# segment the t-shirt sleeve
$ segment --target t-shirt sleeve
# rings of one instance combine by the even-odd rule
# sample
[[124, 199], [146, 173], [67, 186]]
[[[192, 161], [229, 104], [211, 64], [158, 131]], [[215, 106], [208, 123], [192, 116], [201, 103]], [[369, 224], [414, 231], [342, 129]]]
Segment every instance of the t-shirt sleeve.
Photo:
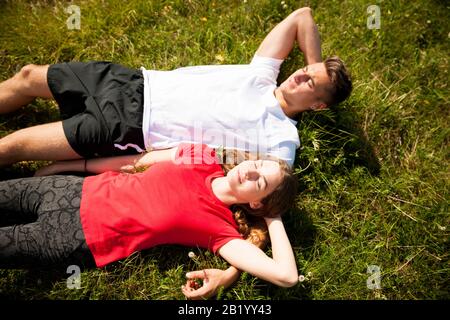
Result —
[[279, 158], [286, 161], [288, 165], [292, 167], [295, 161], [295, 157], [296, 149], [299, 145], [292, 143], [294, 142], [288, 141], [284, 141], [280, 143], [279, 142], [276, 152], [268, 152], [269, 155]]
[[210, 245], [211, 251], [215, 254], [217, 254], [217, 251], [224, 245], [230, 241], [234, 239], [243, 239], [243, 236], [235, 229], [230, 225], [227, 226], [222, 228], [221, 228], [220, 232], [218, 232], [216, 237], [213, 238]]
[[208, 165], [217, 163], [216, 154], [215, 150], [204, 144], [184, 143], [178, 144], [178, 147], [175, 156], [175, 164], [206, 164]]
[[265, 75], [271, 79], [276, 81], [277, 78], [279, 74], [280, 68], [284, 60], [269, 57], [265, 57], [259, 56], [255, 54], [250, 64], [251, 66], [259, 69], [263, 71]]

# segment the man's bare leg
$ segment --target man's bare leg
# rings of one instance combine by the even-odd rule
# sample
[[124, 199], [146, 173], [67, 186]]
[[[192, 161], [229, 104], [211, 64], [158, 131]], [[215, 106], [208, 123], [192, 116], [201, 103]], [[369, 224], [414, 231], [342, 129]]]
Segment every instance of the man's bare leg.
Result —
[[[53, 123], [40, 125], [16, 131], [0, 139], [0, 166], [8, 165], [19, 161], [30, 160], [56, 160], [73, 159], [82, 158], [71, 147], [66, 138], [62, 126], [62, 121]], [[0, 113], [7, 113], [15, 111], [21, 107], [31, 102], [37, 97], [49, 99], [53, 98], [47, 82], [47, 74], [49, 65], [34, 65], [30, 64], [23, 67], [16, 75], [0, 84]]]
[[64, 133], [61, 121], [52, 123], [39, 125], [19, 130], [8, 135], [0, 139], [0, 166], [8, 165], [19, 161], [30, 160], [64, 160], [77, 159], [82, 158], [71, 147]]
[[47, 82], [47, 73], [49, 65], [34, 65], [30, 64], [23, 67], [20, 72], [19, 72], [11, 78], [5, 81], [0, 83], [0, 114], [7, 113], [14, 111], [31, 102], [37, 97], [49, 99], [53, 97]]

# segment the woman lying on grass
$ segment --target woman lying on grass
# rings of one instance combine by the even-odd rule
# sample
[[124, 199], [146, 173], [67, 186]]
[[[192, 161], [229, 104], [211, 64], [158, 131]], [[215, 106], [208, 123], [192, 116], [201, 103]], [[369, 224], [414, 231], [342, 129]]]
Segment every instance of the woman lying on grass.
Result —
[[[240, 270], [282, 287], [290, 287], [297, 283], [298, 276], [294, 254], [284, 228], [280, 215], [291, 207], [296, 193], [296, 181], [285, 163], [271, 160], [243, 161], [225, 174], [213, 150], [204, 145], [181, 144], [178, 148], [151, 152], [145, 155], [147, 162], [153, 164], [147, 170], [134, 174], [116, 172], [131, 162], [131, 156], [88, 160], [77, 160], [54, 164], [37, 172], [37, 175], [66, 171], [87, 171], [101, 174], [84, 178], [73, 176], [55, 176], [24, 178], [0, 182], [0, 222], [4, 227], [0, 228], [0, 267], [18, 267], [43, 266], [58, 263], [76, 264], [87, 267], [101, 267], [127, 257], [135, 252], [163, 244], [176, 244], [205, 248], [222, 257], [234, 267], [218, 275], [210, 268], [211, 283], [197, 289], [190, 280], [182, 289], [187, 298], [208, 297], [216, 293], [219, 285], [227, 286], [236, 280]], [[259, 221], [265, 221], [272, 245], [273, 258], [268, 257], [258, 246], [264, 241], [264, 233], [249, 232], [246, 219], [257, 227]], [[201, 271], [203, 275], [209, 278], [208, 273]]]

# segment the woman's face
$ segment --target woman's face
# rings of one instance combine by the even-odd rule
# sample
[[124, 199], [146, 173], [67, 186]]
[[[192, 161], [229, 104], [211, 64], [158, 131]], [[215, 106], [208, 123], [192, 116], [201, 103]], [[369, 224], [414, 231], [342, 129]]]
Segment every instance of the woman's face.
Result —
[[278, 187], [282, 180], [283, 175], [279, 164], [277, 161], [267, 160], [249, 160], [241, 163], [228, 172], [227, 179], [230, 187], [239, 203], [243, 203], [258, 202], [274, 191]]

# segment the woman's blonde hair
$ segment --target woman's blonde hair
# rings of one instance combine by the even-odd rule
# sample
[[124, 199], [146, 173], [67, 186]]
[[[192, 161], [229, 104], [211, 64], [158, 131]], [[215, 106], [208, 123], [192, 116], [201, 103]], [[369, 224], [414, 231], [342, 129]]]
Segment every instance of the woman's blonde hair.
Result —
[[262, 159], [276, 161], [279, 163], [282, 174], [282, 181], [278, 187], [270, 194], [261, 200], [263, 206], [257, 209], [253, 209], [247, 204], [240, 204], [232, 205], [231, 208], [234, 214], [234, 218], [238, 226], [238, 230], [243, 236], [247, 240], [261, 248], [267, 244], [269, 237], [266, 223], [263, 217], [273, 217], [284, 214], [293, 206], [297, 192], [297, 186], [298, 182], [296, 178], [292, 173], [291, 167], [284, 161], [267, 155], [255, 154], [244, 151], [233, 149], [219, 150], [217, 155], [224, 171], [225, 175], [234, 167], [245, 160], [258, 160]]

